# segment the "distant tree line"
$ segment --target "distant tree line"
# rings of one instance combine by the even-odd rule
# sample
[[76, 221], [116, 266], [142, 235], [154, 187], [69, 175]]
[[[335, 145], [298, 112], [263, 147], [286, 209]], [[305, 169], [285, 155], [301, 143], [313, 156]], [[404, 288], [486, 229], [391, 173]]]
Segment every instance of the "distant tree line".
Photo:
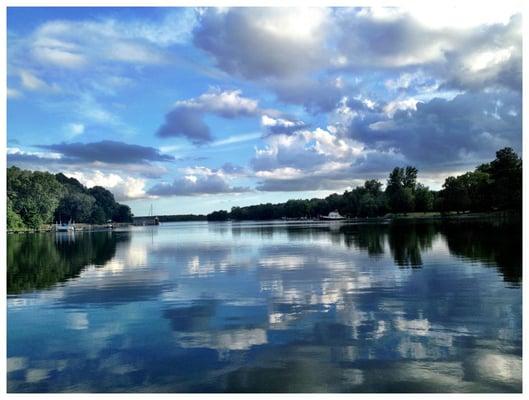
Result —
[[108, 221], [119, 222], [132, 222], [132, 217], [130, 207], [116, 202], [112, 193], [101, 186], [96, 186], [88, 189], [75, 179], [66, 177], [63, 173], [53, 174], [46, 172], [23, 170], [17, 167], [13, 166], [7, 169], [7, 229], [37, 229], [42, 225], [58, 221], [67, 222], [71, 220], [79, 223], [102, 224]]
[[158, 216], [159, 221], [162, 222], [176, 222], [197, 221], [203, 221], [207, 220], [207, 216], [206, 215], [198, 214], [184, 214], [180, 215], [164, 215]]
[[480, 165], [475, 170], [456, 177], [451, 176], [446, 178], [441, 191], [434, 191], [417, 182], [418, 169], [412, 166], [394, 168], [389, 175], [385, 189], [382, 189], [383, 184], [377, 180], [367, 180], [363, 185], [342, 194], [332, 194], [323, 199], [314, 198], [307, 200], [289, 200], [284, 203], [273, 204], [269, 203], [242, 207], [233, 207], [230, 212], [223, 210], [213, 212], [207, 215], [208, 221], [244, 220], [268, 220], [286, 218], [298, 219], [303, 218], [315, 218], [335, 210], [346, 217], [379, 217], [389, 213], [430, 212], [484, 212], [500, 210], [522, 211], [522, 159], [510, 148], [505, 148], [496, 152], [496, 157], [492, 162]]

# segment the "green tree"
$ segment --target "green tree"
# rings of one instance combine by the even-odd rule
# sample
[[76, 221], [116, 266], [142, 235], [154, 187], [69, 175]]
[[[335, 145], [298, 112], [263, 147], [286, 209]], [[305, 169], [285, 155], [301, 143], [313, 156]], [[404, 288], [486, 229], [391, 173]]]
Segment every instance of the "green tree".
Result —
[[227, 221], [229, 218], [229, 214], [228, 212], [224, 210], [219, 210], [221, 211], [215, 211], [207, 215], [207, 220], [210, 221]]
[[483, 172], [477, 169], [475, 170], [477, 171], [464, 173], [461, 177], [466, 188], [470, 202], [470, 209], [473, 211], [486, 211], [491, 208], [493, 199], [493, 193], [492, 180], [489, 173]]
[[92, 196], [79, 192], [73, 192], [66, 195], [61, 199], [55, 213], [55, 219], [58, 221], [66, 222], [71, 220], [75, 222], [87, 223], [91, 223], [91, 217], [95, 200]]
[[36, 171], [34, 172], [21, 170], [16, 167], [10, 167], [7, 172], [7, 194], [11, 201], [11, 210], [20, 216], [24, 224], [28, 227], [38, 229], [42, 224], [51, 223], [53, 215], [63, 191], [61, 184], [56, 180], [55, 176], [49, 173]]
[[[119, 204], [115, 200], [114, 195], [108, 190], [100, 186], [95, 186], [89, 189], [88, 188], [88, 193], [95, 198], [96, 203], [95, 204], [105, 215], [104, 219], [108, 220], [112, 219], [115, 211]], [[97, 222], [94, 221], [94, 223], [99, 223]]]
[[414, 210], [414, 195], [417, 173], [417, 168], [409, 166], [405, 169], [397, 167], [393, 169], [389, 176], [386, 189], [386, 193], [390, 209], [393, 212], [400, 213], [402, 212], [406, 213]]
[[13, 230], [21, 229], [25, 227], [21, 217], [13, 210], [11, 201], [8, 196], [7, 201], [7, 229]]
[[92, 210], [90, 217], [90, 222], [94, 224], [102, 224], [106, 223], [109, 219], [107, 217], [103, 208], [98, 205], [95, 205]]
[[112, 219], [117, 222], [132, 222], [133, 215], [129, 206], [121, 204], [119, 204], [115, 211]]
[[496, 152], [496, 159], [490, 163], [490, 174], [493, 181], [492, 186], [493, 186], [494, 200], [495, 205], [500, 209], [522, 209], [522, 161], [512, 148], [507, 147]]
[[413, 192], [415, 191], [416, 187], [416, 183], [418, 171], [415, 167], [411, 166], [407, 166], [404, 172], [403, 180], [402, 183], [404, 187], [405, 188], [409, 188]]
[[469, 209], [471, 204], [470, 198], [467, 187], [463, 179], [459, 177], [448, 177], [445, 181], [443, 185], [442, 195], [443, 199], [443, 209], [446, 211], [457, 211], [458, 213]]
[[432, 193], [429, 188], [421, 184], [417, 184], [415, 191], [415, 211], [425, 212], [433, 210], [434, 201], [434, 197]]

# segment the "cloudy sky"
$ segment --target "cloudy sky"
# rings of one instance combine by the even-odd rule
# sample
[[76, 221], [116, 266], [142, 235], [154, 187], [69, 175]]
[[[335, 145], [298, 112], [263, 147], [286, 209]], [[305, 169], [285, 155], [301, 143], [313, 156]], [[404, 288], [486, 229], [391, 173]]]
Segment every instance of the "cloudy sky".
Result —
[[521, 154], [522, 122], [522, 21], [520, 9], [500, 1], [494, 6], [466, 6], [395, 8], [53, 8], [8, 8], [8, 125], [8, 164], [33, 169], [65, 172], [89, 186], [101, 185], [112, 190], [118, 200], [130, 205], [136, 215], [146, 215], [152, 203], [157, 214], [205, 213], [238, 205], [285, 201], [290, 198], [321, 197], [359, 185], [367, 178], [385, 179], [394, 166], [416, 165], [422, 183], [439, 190], [446, 176], [463, 172], [493, 158], [496, 150], [509, 145]]

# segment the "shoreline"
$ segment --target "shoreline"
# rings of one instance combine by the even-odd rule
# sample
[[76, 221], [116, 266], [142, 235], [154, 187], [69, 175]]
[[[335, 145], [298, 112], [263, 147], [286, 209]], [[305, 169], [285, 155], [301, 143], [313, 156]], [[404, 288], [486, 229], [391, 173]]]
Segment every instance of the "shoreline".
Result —
[[[271, 222], [273, 221], [293, 224], [314, 223], [386, 223], [403, 221], [452, 220], [487, 219], [512, 219], [518, 217], [521, 219], [521, 214], [511, 211], [493, 211], [495, 212], [458, 213], [454, 212], [446, 213], [434, 212], [398, 214], [388, 214], [384, 216], [376, 217], [348, 218], [341, 220], [301, 219], [296, 219], [284, 220], [280, 219], [270, 220], [238, 220], [216, 221], [207, 221], [208, 223], [227, 222]], [[132, 223], [113, 223], [110, 229], [107, 224], [76, 224], [76, 231], [81, 232], [88, 232], [113, 231], [117, 229], [128, 229], [135, 225]], [[55, 232], [54, 224], [48, 224], [36, 229], [27, 228], [16, 230], [7, 230], [7, 234], [39, 233], [48, 232]], [[190, 221], [175, 221], [178, 222], [197, 222], [190, 219]]]
[[[112, 230], [127, 228], [133, 225], [132, 223], [111, 223], [112, 227], [109, 228], [108, 224], [88, 224], [80, 223], [75, 225], [75, 231], [82, 232], [89, 232], [110, 231], [114, 231]], [[14, 230], [7, 230], [7, 234], [32, 233], [55, 232], [55, 224], [47, 224], [37, 228], [26, 228]], [[62, 233], [69, 233], [67, 232], [59, 232]]]

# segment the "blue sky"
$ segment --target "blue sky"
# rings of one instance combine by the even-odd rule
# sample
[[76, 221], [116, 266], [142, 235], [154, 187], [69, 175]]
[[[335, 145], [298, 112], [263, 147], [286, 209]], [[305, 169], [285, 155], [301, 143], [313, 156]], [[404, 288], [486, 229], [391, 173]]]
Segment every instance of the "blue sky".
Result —
[[455, 7], [363, 8], [8, 8], [8, 164], [30, 169], [63, 172], [89, 186], [100, 185], [109, 188], [119, 201], [130, 205], [136, 215], [146, 214], [152, 204], [158, 214], [205, 213], [238, 205], [285, 201], [290, 198], [321, 197], [359, 185], [366, 179], [376, 178], [384, 182], [394, 166], [416, 165], [420, 182], [439, 190], [446, 176], [461, 173], [493, 158], [497, 149], [510, 145], [521, 155], [522, 28], [520, 11], [507, 3], [495, 8], [467, 3]]

